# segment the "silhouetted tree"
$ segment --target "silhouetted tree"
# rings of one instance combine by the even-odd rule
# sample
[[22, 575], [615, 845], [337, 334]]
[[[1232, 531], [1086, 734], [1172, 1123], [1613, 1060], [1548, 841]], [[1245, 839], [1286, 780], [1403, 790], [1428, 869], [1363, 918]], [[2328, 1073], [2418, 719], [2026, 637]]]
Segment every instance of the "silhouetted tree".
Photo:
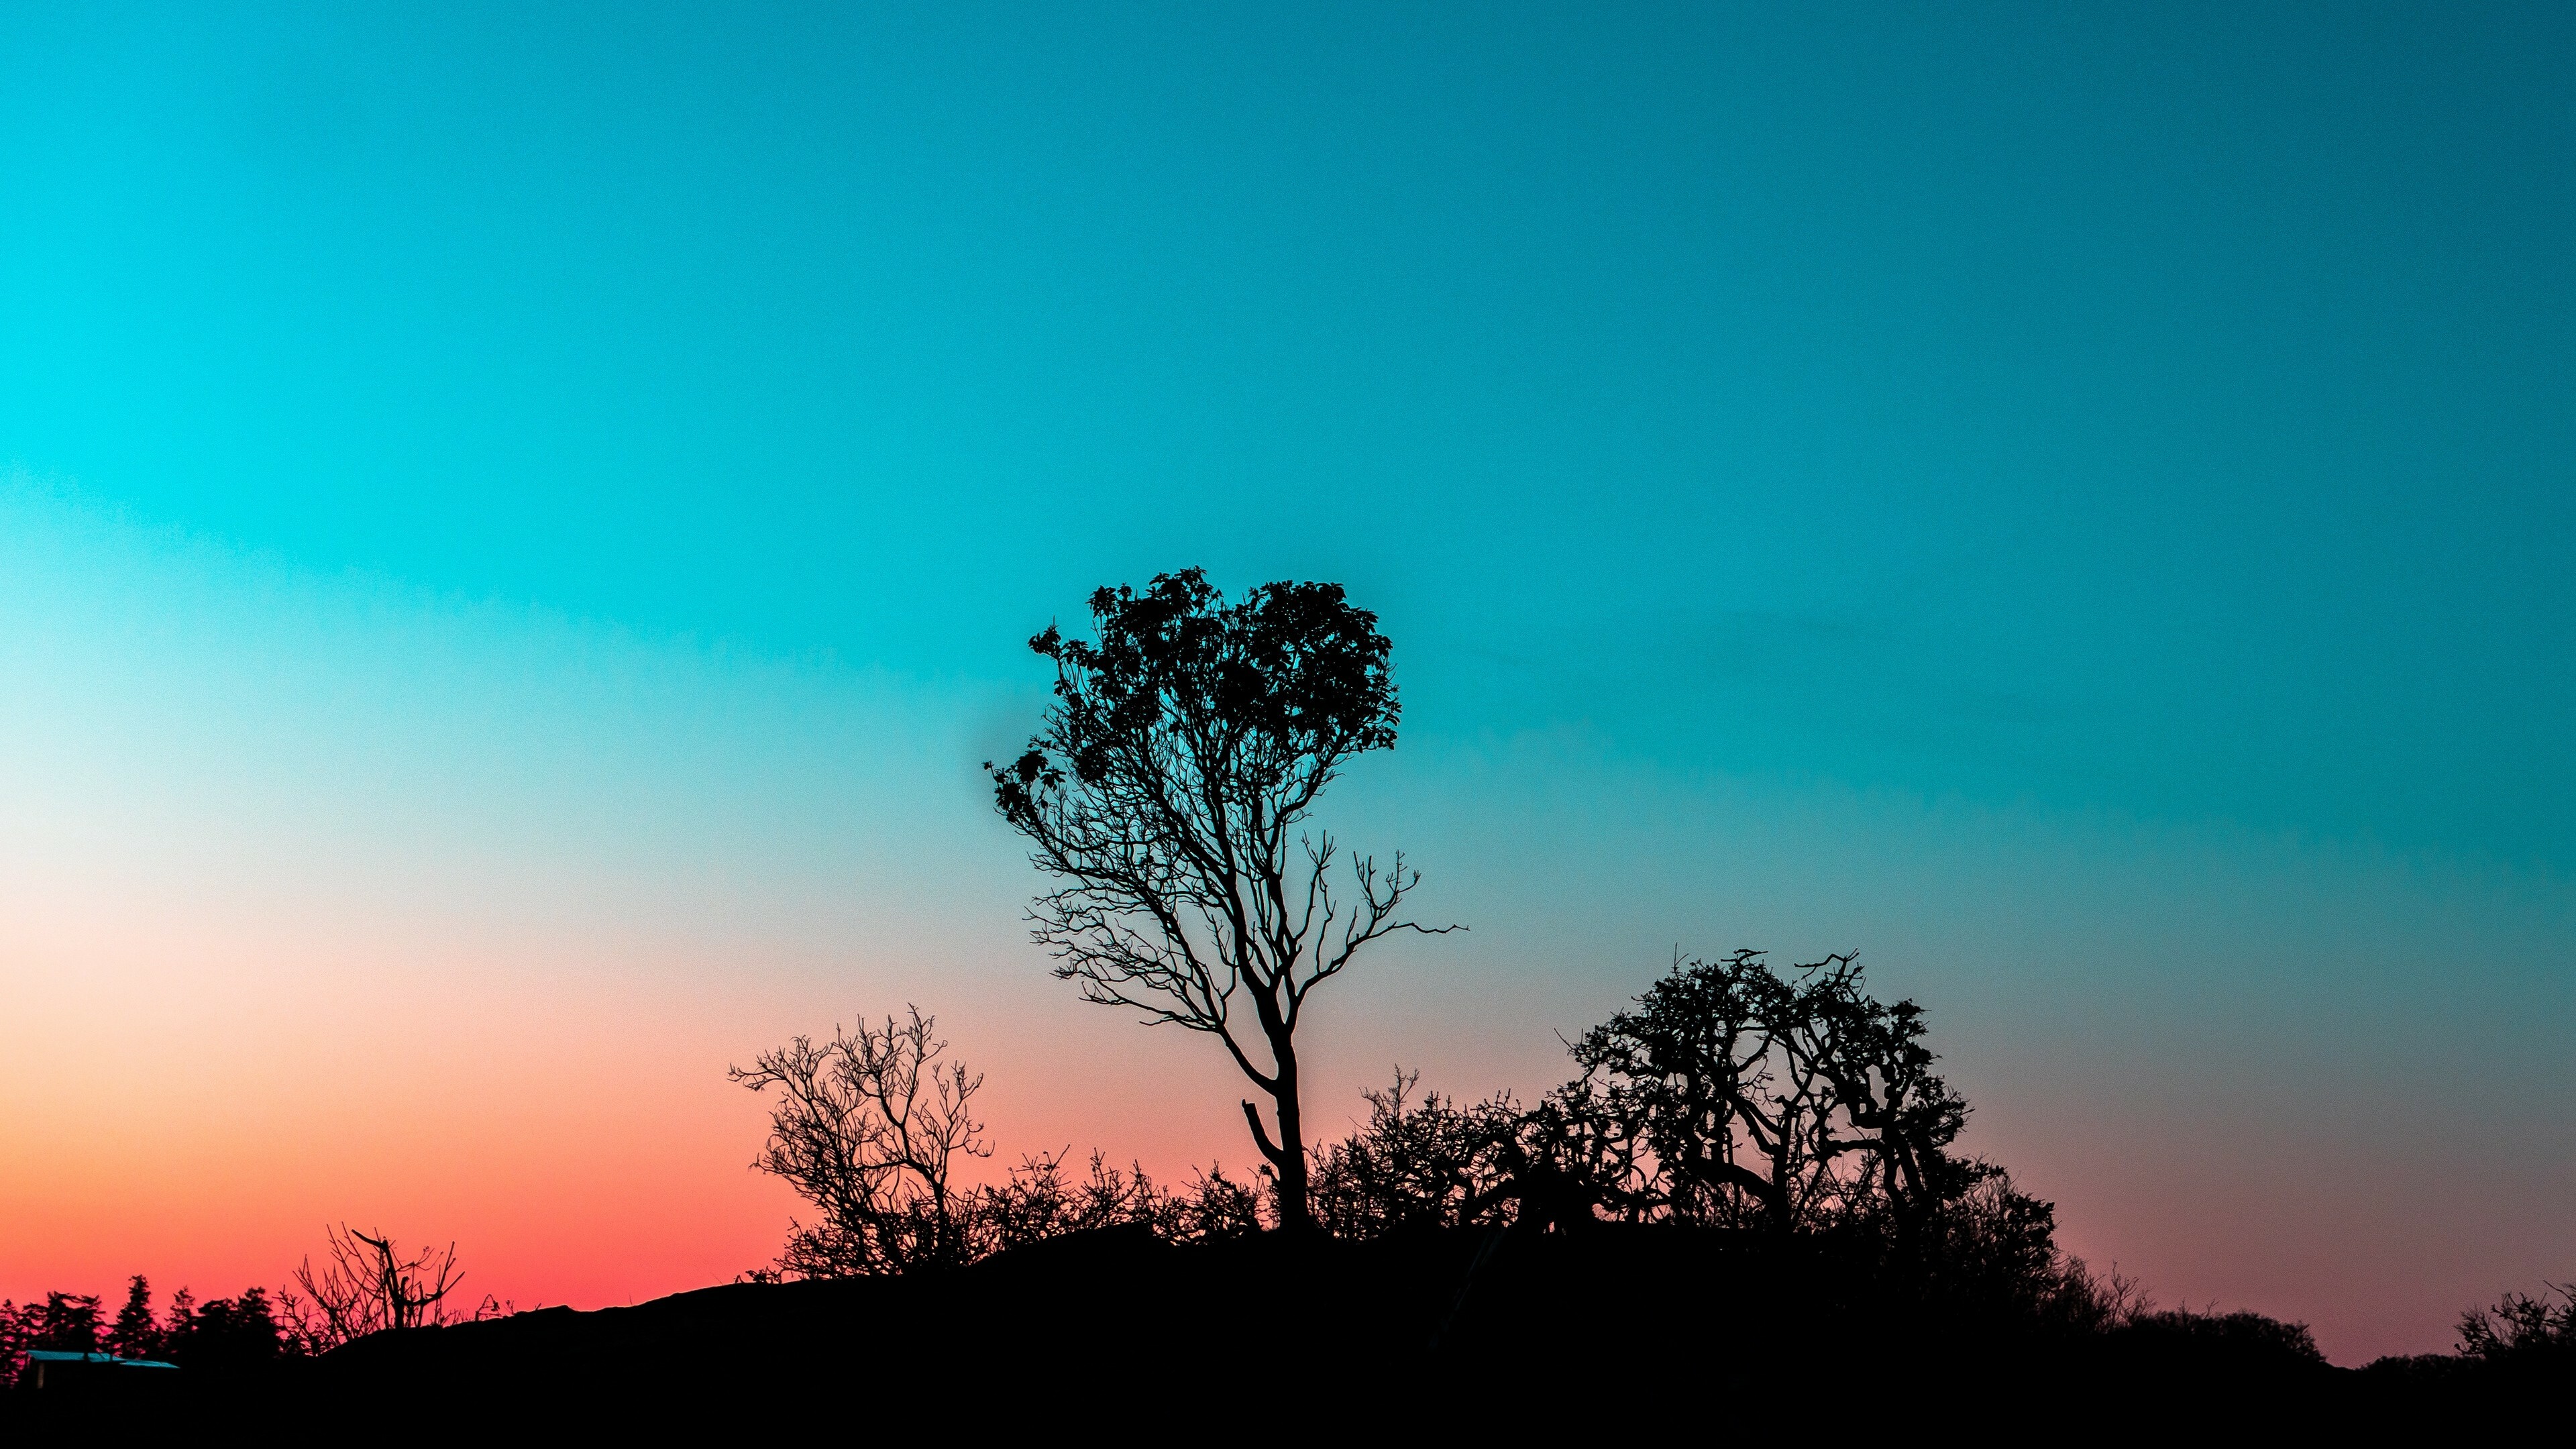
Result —
[[1296, 1035], [1310, 991], [1345, 968], [1365, 945], [1395, 931], [1432, 929], [1399, 919], [1400, 902], [1418, 879], [1399, 855], [1385, 872], [1368, 856], [1351, 861], [1348, 898], [1333, 888], [1336, 847], [1330, 835], [1300, 830], [1320, 794], [1356, 756], [1395, 745], [1398, 704], [1375, 614], [1350, 606], [1339, 585], [1279, 582], [1255, 588], [1231, 605], [1196, 568], [1156, 577], [1145, 590], [1101, 588], [1090, 600], [1097, 641], [1069, 640], [1051, 625], [1030, 646], [1057, 666], [1054, 700], [1027, 751], [1005, 768], [987, 762], [1001, 815], [1034, 845], [1033, 863], [1063, 884], [1032, 905], [1033, 936], [1055, 955], [1057, 976], [1079, 981], [1085, 998], [1218, 1037], [1241, 1071], [1271, 1102], [1275, 1139], [1252, 1101], [1242, 1104], [1254, 1141], [1277, 1176], [1280, 1224], [1293, 1231], [1311, 1226]]
[[172, 1309], [164, 1327], [164, 1353], [169, 1360], [193, 1371], [220, 1374], [256, 1369], [303, 1351], [304, 1344], [277, 1315], [277, 1306], [264, 1288], [250, 1287], [233, 1299], [213, 1298], [199, 1307], [184, 1289], [173, 1297]]
[[1740, 951], [1719, 961], [1684, 961], [1625, 1010], [1572, 1044], [1585, 1077], [1557, 1096], [1567, 1109], [1594, 1109], [1620, 1151], [1599, 1154], [1631, 1174], [1629, 1182], [1603, 1185], [1603, 1193], [1687, 1221], [1724, 1225], [1758, 1223], [1780, 1233], [1856, 1214], [1882, 1213], [1909, 1244], [1939, 1205], [1972, 1186], [1975, 1171], [1947, 1154], [1965, 1121], [1967, 1104], [1933, 1072], [1920, 1009], [1908, 1001], [1888, 1007], [1865, 994], [1856, 958], [1841, 954], [1797, 968], [1794, 979], [1772, 971], [1758, 951]]
[[128, 1294], [106, 1336], [106, 1349], [120, 1358], [151, 1359], [158, 1357], [163, 1348], [163, 1334], [152, 1308], [150, 1287], [146, 1276], [138, 1274], [130, 1278]]
[[41, 1305], [30, 1305], [35, 1315], [33, 1323], [23, 1328], [24, 1348], [71, 1352], [94, 1352], [99, 1350], [101, 1300], [98, 1296], [50, 1292]]
[[308, 1256], [293, 1275], [310, 1302], [317, 1319], [312, 1331], [325, 1349], [377, 1332], [443, 1324], [455, 1318], [446, 1302], [461, 1278], [453, 1242], [443, 1249], [422, 1248], [406, 1254], [388, 1235], [358, 1232], [343, 1225], [325, 1230], [329, 1257], [318, 1270]]
[[100, 1351], [99, 1297], [51, 1291], [43, 1300], [16, 1305], [0, 1301], [0, 1367], [14, 1383], [25, 1371], [25, 1354], [32, 1349], [84, 1353]]
[[974, 1252], [951, 1173], [956, 1159], [991, 1155], [969, 1107], [983, 1080], [960, 1063], [939, 1063], [948, 1044], [932, 1036], [935, 1020], [909, 1007], [907, 1020], [860, 1028], [819, 1045], [805, 1037], [760, 1057], [753, 1069], [731, 1068], [730, 1078], [760, 1092], [777, 1087], [769, 1142], [754, 1166], [784, 1179], [822, 1214], [815, 1225], [794, 1224], [779, 1266], [802, 1277], [835, 1277], [894, 1272], [916, 1265], [963, 1262]]
[[1922, 1041], [1927, 1029], [1924, 1011], [1909, 999], [1885, 1005], [1861, 990], [1861, 969], [1848, 953], [1805, 968], [1795, 1004], [1809, 1026], [1785, 1036], [1791, 1051], [1811, 1054], [1840, 1122], [1828, 1121], [1828, 1132], [1851, 1132], [1828, 1143], [1828, 1154], [1850, 1154], [1860, 1170], [1845, 1181], [1848, 1201], [1886, 1213], [1901, 1252], [1910, 1253], [1933, 1217], [1996, 1169], [1950, 1153], [1969, 1116], [1969, 1104], [1932, 1069], [1937, 1058]]

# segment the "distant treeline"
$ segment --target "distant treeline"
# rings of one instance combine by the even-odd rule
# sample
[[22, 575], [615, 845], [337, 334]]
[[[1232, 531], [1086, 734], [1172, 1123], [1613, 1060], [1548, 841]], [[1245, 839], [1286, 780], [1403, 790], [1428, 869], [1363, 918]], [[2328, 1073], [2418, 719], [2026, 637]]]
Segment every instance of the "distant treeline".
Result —
[[[202, 1376], [232, 1377], [290, 1360], [310, 1358], [372, 1333], [455, 1322], [445, 1302], [460, 1281], [453, 1248], [405, 1252], [386, 1235], [353, 1231], [344, 1225], [327, 1230], [325, 1260], [318, 1268], [309, 1257], [291, 1274], [296, 1289], [251, 1287], [236, 1296], [200, 1302], [183, 1286], [158, 1313], [147, 1277], [131, 1276], [123, 1303], [110, 1318], [99, 1296], [56, 1291], [22, 1305], [0, 1299], [0, 1381], [14, 1385], [26, 1379], [29, 1352], [102, 1354], [119, 1360], [168, 1363]], [[511, 1307], [488, 1297], [467, 1318], [494, 1318]]]
[[156, 1313], [147, 1277], [134, 1275], [121, 1306], [109, 1317], [100, 1296], [53, 1292], [22, 1305], [0, 1300], [0, 1358], [13, 1382], [21, 1375], [29, 1350], [107, 1354], [121, 1359], [168, 1362], [199, 1371], [237, 1371], [315, 1352], [322, 1346], [304, 1303], [292, 1293], [252, 1287], [233, 1297], [198, 1302], [184, 1286]]

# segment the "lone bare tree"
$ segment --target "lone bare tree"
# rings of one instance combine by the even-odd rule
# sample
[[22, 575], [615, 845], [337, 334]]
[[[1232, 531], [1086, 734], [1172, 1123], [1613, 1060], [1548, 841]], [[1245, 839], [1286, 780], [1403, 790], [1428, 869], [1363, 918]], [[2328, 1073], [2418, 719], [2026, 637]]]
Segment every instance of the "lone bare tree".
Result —
[[326, 1230], [329, 1258], [318, 1270], [308, 1256], [294, 1274], [319, 1320], [311, 1332], [321, 1348], [333, 1347], [378, 1331], [438, 1325], [452, 1320], [445, 1302], [460, 1280], [454, 1245], [405, 1253], [386, 1235], [372, 1235], [342, 1226]]
[[914, 1265], [958, 1263], [972, 1255], [968, 1218], [950, 1178], [955, 1159], [991, 1155], [969, 1106], [983, 1079], [960, 1063], [939, 1061], [948, 1044], [934, 1037], [935, 1019], [910, 1006], [904, 1021], [891, 1017], [820, 1044], [800, 1035], [790, 1045], [761, 1055], [752, 1069], [730, 1068], [730, 1078], [759, 1092], [778, 1087], [770, 1139], [755, 1167], [781, 1177], [821, 1211], [818, 1224], [795, 1224], [779, 1266], [807, 1278], [898, 1272]]
[[1366, 944], [1397, 931], [1446, 932], [1399, 919], [1400, 903], [1419, 878], [1398, 855], [1385, 871], [1365, 855], [1349, 862], [1347, 895], [1333, 887], [1337, 848], [1330, 834], [1300, 830], [1319, 795], [1357, 755], [1395, 745], [1398, 708], [1387, 640], [1336, 584], [1279, 582], [1255, 588], [1233, 604], [1192, 569], [1156, 577], [1145, 590], [1101, 588], [1090, 600], [1097, 641], [1067, 640], [1051, 625], [1030, 646], [1057, 666], [1054, 700], [1027, 751], [1006, 767], [987, 762], [1000, 814], [1033, 844], [1033, 864], [1062, 884], [1032, 903], [1033, 938], [1051, 949], [1058, 978], [1077, 980], [1086, 999], [1219, 1037], [1242, 1072], [1271, 1102], [1275, 1139], [1252, 1100], [1242, 1106], [1256, 1144], [1277, 1175], [1281, 1226], [1297, 1232], [1312, 1226], [1295, 1035], [1312, 989], [1344, 969]]

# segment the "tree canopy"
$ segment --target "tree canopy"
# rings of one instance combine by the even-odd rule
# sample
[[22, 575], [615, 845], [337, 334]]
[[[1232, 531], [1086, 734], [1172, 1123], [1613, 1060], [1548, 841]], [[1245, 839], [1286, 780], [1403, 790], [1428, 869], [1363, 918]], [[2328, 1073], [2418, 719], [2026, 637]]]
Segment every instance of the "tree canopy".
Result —
[[1361, 855], [1339, 870], [1333, 837], [1305, 827], [1319, 796], [1360, 754], [1394, 747], [1399, 711], [1388, 640], [1337, 584], [1280, 582], [1256, 587], [1231, 603], [1196, 568], [1157, 576], [1145, 589], [1101, 588], [1089, 601], [1096, 639], [1069, 638], [1052, 625], [1029, 642], [1057, 668], [1052, 703], [1027, 750], [1007, 766], [987, 763], [999, 813], [1033, 845], [1033, 863], [1059, 884], [1032, 903], [1033, 934], [1088, 999], [1218, 1037], [1245, 1076], [1271, 1101], [1275, 1138], [1250, 1100], [1243, 1107], [1257, 1146], [1279, 1179], [1286, 1224], [1308, 1223], [1307, 1154], [1301, 1118], [1295, 1036], [1312, 989], [1345, 969], [1365, 945], [1399, 931], [1445, 932], [1401, 919], [1400, 904], [1419, 879], [1398, 853], [1388, 869]]

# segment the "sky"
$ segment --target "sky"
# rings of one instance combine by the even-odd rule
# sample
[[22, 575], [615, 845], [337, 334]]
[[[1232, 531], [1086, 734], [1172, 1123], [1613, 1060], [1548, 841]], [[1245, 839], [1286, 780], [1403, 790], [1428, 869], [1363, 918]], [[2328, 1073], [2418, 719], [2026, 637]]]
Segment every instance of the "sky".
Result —
[[1567, 1073], [1561, 1045], [1687, 952], [1859, 950], [1882, 990], [1920, 999], [1982, 1151], [2057, 1206], [2066, 1245], [2176, 1301], [2305, 1319], [2337, 1361], [2446, 1348], [2460, 1309], [2576, 1272], [2576, 181], [2576, 16], [2561, 6], [1359, 7], [8, 7], [0, 31], [0, 1294], [276, 1284], [340, 1220], [457, 1245], [473, 1295], [596, 1307], [724, 1280], [774, 1254], [794, 1202], [749, 1169], [764, 1116], [724, 1069], [790, 1037], [918, 1003], [977, 1069], [1000, 1156], [1093, 1145], [1166, 1174], [1253, 1156], [1213, 1045], [1078, 1003], [1024, 937], [1031, 873], [975, 769], [1032, 728], [1049, 678], [1024, 641], [1104, 584], [1202, 564], [1221, 585], [1338, 580], [1392, 637], [1405, 729], [1326, 798], [1337, 833], [1421, 866], [1423, 910], [1469, 932], [1393, 943], [1317, 998], [1307, 1115], [1331, 1129], [1399, 1062], [1445, 1091], [1538, 1090]]

